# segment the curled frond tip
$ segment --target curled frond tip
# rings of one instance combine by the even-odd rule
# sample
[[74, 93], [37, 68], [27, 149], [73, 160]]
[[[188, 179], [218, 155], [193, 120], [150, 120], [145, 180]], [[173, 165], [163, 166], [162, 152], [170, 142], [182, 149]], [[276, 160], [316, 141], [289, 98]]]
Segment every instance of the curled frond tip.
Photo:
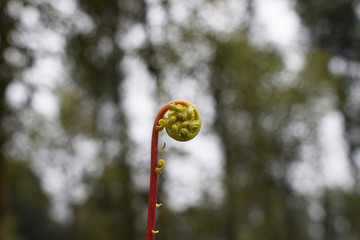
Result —
[[181, 104], [177, 104], [173, 103], [169, 106], [167, 115], [165, 115], [158, 121], [157, 128], [156, 126], [157, 131], [161, 131], [165, 128], [169, 136], [178, 141], [187, 141], [192, 139], [199, 133], [201, 126], [201, 118], [199, 113], [196, 107], [192, 104], [188, 102], [184, 102]]

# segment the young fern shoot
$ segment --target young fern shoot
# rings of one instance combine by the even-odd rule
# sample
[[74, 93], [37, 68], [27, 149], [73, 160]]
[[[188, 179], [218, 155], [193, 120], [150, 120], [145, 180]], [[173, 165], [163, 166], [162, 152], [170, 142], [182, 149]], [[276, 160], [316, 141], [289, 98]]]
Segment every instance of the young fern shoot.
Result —
[[148, 214], [147, 227], [146, 240], [154, 240], [155, 236], [159, 231], [155, 231], [155, 221], [156, 209], [160, 207], [162, 204], [157, 203], [157, 188], [158, 178], [165, 166], [165, 161], [162, 159], [158, 160], [158, 153], [164, 151], [166, 144], [160, 150], [158, 147], [158, 140], [159, 132], [165, 128], [167, 134], [175, 140], [184, 142], [192, 139], [199, 133], [201, 126], [201, 118], [198, 110], [192, 103], [182, 100], [174, 100], [163, 106], [159, 111], [155, 119], [153, 127], [151, 147], [151, 161], [150, 184], [148, 208]]

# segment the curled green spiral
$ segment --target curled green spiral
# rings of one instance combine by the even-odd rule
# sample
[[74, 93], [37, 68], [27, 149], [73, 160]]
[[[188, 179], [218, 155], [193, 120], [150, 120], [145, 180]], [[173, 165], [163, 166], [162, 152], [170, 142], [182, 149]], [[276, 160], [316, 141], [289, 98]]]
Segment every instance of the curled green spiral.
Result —
[[201, 118], [199, 113], [196, 107], [192, 104], [188, 102], [184, 102], [184, 104], [177, 104], [173, 103], [169, 106], [167, 115], [164, 115], [164, 117], [158, 121], [157, 131], [161, 131], [165, 128], [169, 136], [178, 141], [187, 141], [192, 139], [199, 133], [201, 126]]

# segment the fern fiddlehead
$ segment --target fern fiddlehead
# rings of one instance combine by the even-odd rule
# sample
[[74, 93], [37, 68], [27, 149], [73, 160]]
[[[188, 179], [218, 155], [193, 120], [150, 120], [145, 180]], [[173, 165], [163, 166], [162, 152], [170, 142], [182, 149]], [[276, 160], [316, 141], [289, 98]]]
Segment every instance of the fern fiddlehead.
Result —
[[182, 100], [176, 100], [168, 103], [160, 109], [155, 119], [153, 127], [151, 149], [151, 161], [150, 184], [148, 208], [148, 216], [147, 227], [146, 240], [154, 240], [154, 235], [160, 232], [155, 230], [155, 219], [156, 209], [162, 205], [157, 203], [157, 186], [158, 178], [165, 166], [165, 161], [162, 159], [158, 160], [158, 153], [163, 151], [166, 145], [164, 145], [159, 151], [158, 146], [158, 138], [159, 132], [165, 128], [168, 135], [174, 139], [182, 142], [191, 140], [199, 133], [201, 126], [201, 118], [198, 110], [192, 103]]
[[162, 119], [159, 120], [156, 128], [158, 132], [165, 128], [168, 135], [174, 139], [178, 141], [187, 141], [193, 139], [197, 135], [200, 130], [201, 124], [201, 118], [199, 112], [193, 104], [189, 103], [186, 105], [172, 103], [169, 107], [169, 112], [167, 116], [164, 115]]

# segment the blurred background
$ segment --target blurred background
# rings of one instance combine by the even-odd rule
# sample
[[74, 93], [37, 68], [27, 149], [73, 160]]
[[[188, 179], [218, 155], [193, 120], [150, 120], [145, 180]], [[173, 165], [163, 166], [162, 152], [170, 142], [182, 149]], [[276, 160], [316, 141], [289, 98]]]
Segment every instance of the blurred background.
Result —
[[168, 162], [159, 182], [159, 201], [164, 204], [157, 212], [157, 239], [172, 240], [360, 240], [360, 230], [360, 6], [360, 0], [140, 0], [0, 0], [0, 240], [44, 240], [69, 239], [106, 240], [110, 239], [137, 240], [145, 239], [150, 161], [150, 143], [153, 120], [161, 106], [173, 99], [186, 99], [196, 105], [202, 115], [203, 126], [199, 135], [192, 141], [180, 144], [161, 132], [159, 145], [166, 141], [167, 147], [159, 156]]

